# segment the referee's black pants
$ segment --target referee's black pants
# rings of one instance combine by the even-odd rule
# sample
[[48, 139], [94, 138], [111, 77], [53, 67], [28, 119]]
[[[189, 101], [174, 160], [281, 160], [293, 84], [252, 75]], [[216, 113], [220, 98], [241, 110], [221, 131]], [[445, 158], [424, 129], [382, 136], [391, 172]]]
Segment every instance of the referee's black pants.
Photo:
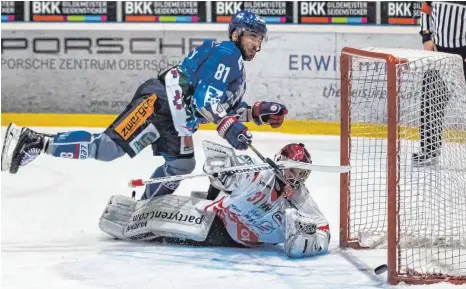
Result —
[[[423, 81], [421, 99], [420, 140], [421, 138], [421, 150], [429, 154], [437, 152], [442, 147], [442, 141], [443, 125], [446, 107], [450, 98], [450, 93], [438, 70], [429, 70], [424, 74]], [[466, 47], [456, 48], [444, 48], [437, 45], [437, 51], [442, 52], [456, 54], [460, 55], [463, 60], [463, 70], [466, 76], [466, 62], [464, 62], [466, 58]]]

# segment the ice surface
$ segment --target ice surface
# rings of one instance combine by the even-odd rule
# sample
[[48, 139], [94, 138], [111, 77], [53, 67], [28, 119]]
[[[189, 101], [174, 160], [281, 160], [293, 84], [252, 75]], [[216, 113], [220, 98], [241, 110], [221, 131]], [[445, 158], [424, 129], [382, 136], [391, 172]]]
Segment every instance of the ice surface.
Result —
[[[110, 196], [117, 194], [131, 195], [131, 190], [126, 185], [131, 178], [147, 178], [158, 165], [162, 164], [162, 158], [153, 156], [149, 147], [132, 160], [126, 156], [109, 163], [92, 160], [71, 160], [42, 156], [15, 175], [2, 172], [1, 177], [2, 256], [1, 265], [1, 289], [27, 289], [42, 288], [46, 289], [125, 288], [137, 289], [176, 288], [218, 288], [222, 289], [261, 288], [273, 289], [278, 288], [378, 288], [387, 286], [384, 282], [386, 275], [374, 276], [372, 269], [385, 262], [385, 250], [372, 250], [361, 252], [350, 251], [343, 253], [338, 251], [339, 201], [339, 174], [312, 172], [307, 184], [314, 198], [329, 221], [332, 235], [330, 254], [310, 259], [290, 260], [285, 256], [280, 245], [259, 249], [229, 249], [180, 247], [148, 243], [133, 243], [115, 240], [100, 231], [98, 227], [98, 220]], [[290, 142], [303, 142], [311, 153], [314, 164], [339, 165], [339, 138], [333, 137], [254, 133], [254, 145], [266, 156], [273, 157], [281, 147]], [[210, 140], [226, 144], [214, 131], [199, 131], [195, 136], [197, 166], [196, 171], [200, 172], [204, 157], [201, 146], [201, 140]], [[188, 195], [192, 190], [207, 190], [208, 179], [184, 180], [176, 194]], [[446, 284], [438, 284], [416, 288], [462, 288]], [[70, 129], [36, 128], [43, 132], [56, 132]], [[142, 189], [137, 189], [137, 196], [142, 195]], [[100, 130], [88, 129], [94, 133]], [[6, 130], [2, 126], [2, 136]], [[345, 258], [349, 253], [353, 258]]]

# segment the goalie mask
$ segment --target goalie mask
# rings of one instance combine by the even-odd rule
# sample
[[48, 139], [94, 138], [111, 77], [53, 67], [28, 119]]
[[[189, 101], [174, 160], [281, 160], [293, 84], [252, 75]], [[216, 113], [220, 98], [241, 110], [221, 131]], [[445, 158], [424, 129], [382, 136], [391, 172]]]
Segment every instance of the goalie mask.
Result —
[[[302, 143], [291, 143], [282, 148], [279, 152], [275, 157], [275, 161], [284, 161], [289, 160], [302, 162], [312, 164], [311, 155], [307, 150]], [[283, 173], [286, 179], [289, 183], [294, 189], [298, 189], [307, 179], [311, 172], [310, 170], [301, 169], [295, 168], [291, 168], [287, 169], [283, 169]]]

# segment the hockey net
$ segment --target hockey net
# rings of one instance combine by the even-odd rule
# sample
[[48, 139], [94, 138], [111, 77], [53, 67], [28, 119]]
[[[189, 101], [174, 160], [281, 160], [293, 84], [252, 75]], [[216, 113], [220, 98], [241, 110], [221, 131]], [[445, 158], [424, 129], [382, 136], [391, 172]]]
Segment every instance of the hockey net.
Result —
[[[364, 49], [343, 48], [341, 57], [341, 165], [351, 165], [351, 173], [341, 175], [340, 246], [355, 248], [383, 248], [387, 250], [389, 283], [394, 284], [403, 281], [407, 283], [430, 283], [444, 281], [456, 283], [466, 283], [466, 86], [461, 56], [419, 50], [370, 48]], [[421, 151], [421, 133], [423, 147], [435, 152], [426, 159], [432, 163], [421, 163], [412, 154]]]

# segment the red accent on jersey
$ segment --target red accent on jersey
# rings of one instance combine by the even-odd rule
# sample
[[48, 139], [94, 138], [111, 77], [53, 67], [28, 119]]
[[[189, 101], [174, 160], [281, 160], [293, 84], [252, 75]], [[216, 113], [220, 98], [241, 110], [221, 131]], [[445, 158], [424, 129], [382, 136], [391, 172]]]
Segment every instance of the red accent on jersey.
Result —
[[79, 151], [80, 145], [78, 144], [75, 145], [76, 150], [75, 154], [73, 156], [74, 159], [78, 159], [79, 157]]
[[237, 233], [238, 239], [245, 243], [253, 245], [259, 244], [257, 235], [246, 226], [242, 223], [240, 222], [238, 223], [237, 224]]
[[[214, 208], [217, 215], [222, 219], [226, 228], [228, 226], [228, 222], [235, 222], [237, 229], [237, 238], [246, 244], [255, 245], [259, 244], [258, 240], [258, 236], [252, 231], [244, 223], [240, 221], [238, 215], [230, 211], [229, 208], [223, 208], [223, 206], [220, 208]], [[230, 221], [226, 221], [227, 217]]]
[[[204, 208], [204, 211], [208, 211], [209, 208], [217, 205], [218, 204], [220, 208], [224, 209], [223, 208], [223, 205], [221, 203], [225, 198], [225, 196], [223, 196], [223, 197], [219, 199], [220, 200], [214, 202], [210, 204]], [[216, 207], [213, 208], [214, 212], [216, 212], [214, 211], [219, 208]]]
[[265, 198], [266, 194], [262, 192], [256, 192], [254, 196], [252, 197], [247, 198], [248, 203], [249, 202], [251, 202], [255, 205], [256, 205], [260, 202]]
[[428, 15], [431, 15], [431, 10], [432, 12], [431, 6], [428, 6], [430, 5], [426, 2], [428, 1], [424, 1], [422, 6], [421, 11]]
[[278, 199], [278, 194], [275, 188], [274, 188], [271, 193], [271, 201], [273, 202]]
[[324, 226], [321, 226], [317, 227], [317, 229], [323, 231], [328, 232], [329, 230], [329, 225], [328, 224]]

